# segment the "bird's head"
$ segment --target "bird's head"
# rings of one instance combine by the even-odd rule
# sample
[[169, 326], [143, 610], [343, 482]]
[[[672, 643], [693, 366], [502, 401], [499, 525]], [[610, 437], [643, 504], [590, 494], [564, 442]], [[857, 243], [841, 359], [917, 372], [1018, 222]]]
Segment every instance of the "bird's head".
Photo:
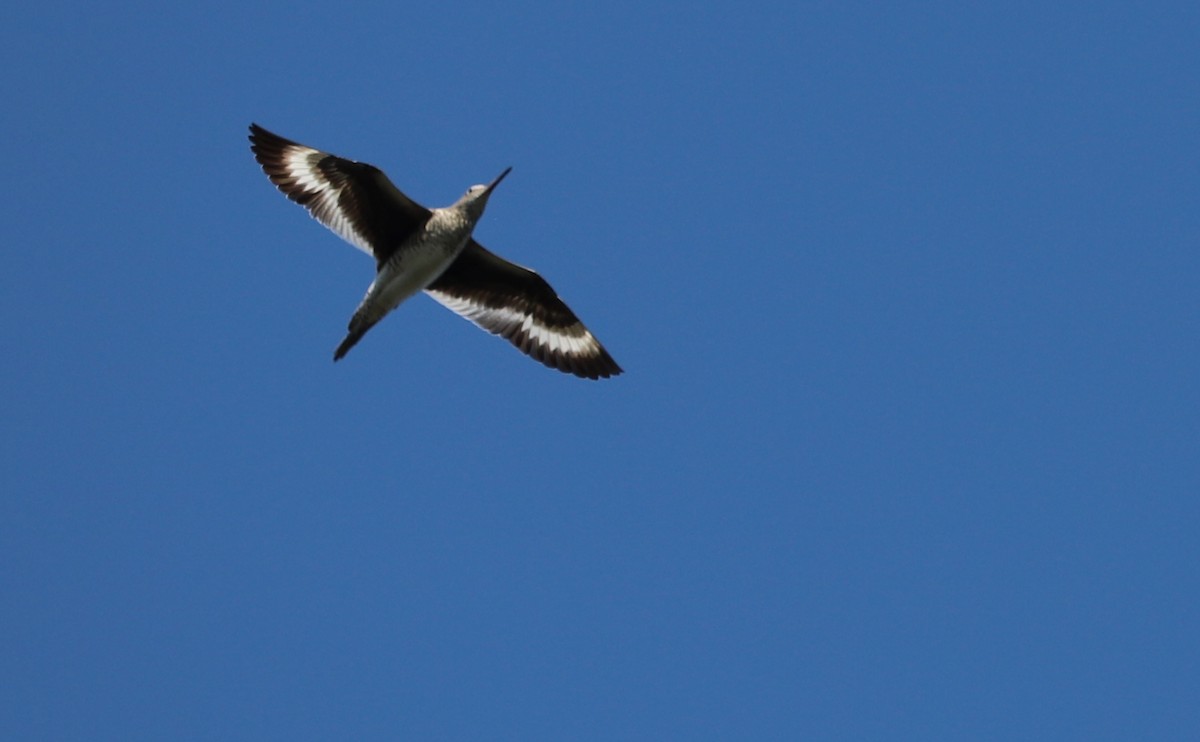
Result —
[[507, 168], [488, 185], [475, 185], [470, 187], [459, 200], [456, 205], [465, 206], [476, 220], [481, 217], [492, 192], [499, 183], [511, 172], [512, 168]]

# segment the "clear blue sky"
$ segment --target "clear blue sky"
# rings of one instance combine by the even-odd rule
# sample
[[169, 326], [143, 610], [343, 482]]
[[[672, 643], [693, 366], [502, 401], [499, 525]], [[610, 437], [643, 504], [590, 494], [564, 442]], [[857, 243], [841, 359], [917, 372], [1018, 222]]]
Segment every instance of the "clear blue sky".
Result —
[[[1200, 724], [1200, 299], [1200, 11], [1195, 3], [645, 3], [264, 3], [24, 4], [7, 9], [0, 33], [5, 270], [0, 271], [0, 739], [800, 740], [1194, 739]], [[247, 150], [251, 120], [310, 145], [381, 166], [409, 196], [435, 207], [514, 165], [475, 234], [486, 247], [544, 273], [628, 372], [592, 383], [547, 370], [422, 296], [400, 307], [338, 365], [330, 359], [374, 265], [272, 189]]]

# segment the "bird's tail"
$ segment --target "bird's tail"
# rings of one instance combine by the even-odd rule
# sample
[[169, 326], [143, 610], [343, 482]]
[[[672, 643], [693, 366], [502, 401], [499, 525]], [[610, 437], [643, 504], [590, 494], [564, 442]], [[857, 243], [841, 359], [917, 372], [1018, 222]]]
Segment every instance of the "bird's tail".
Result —
[[344, 357], [353, 346], [357, 344], [370, 328], [373, 327], [377, 320], [373, 321], [362, 315], [356, 313], [349, 325], [349, 331], [346, 337], [339, 345], [335, 351], [334, 358], [335, 362]]
[[347, 353], [361, 338], [364, 333], [349, 333], [346, 337], [340, 344], [335, 351], [334, 358], [335, 362], [343, 358]]

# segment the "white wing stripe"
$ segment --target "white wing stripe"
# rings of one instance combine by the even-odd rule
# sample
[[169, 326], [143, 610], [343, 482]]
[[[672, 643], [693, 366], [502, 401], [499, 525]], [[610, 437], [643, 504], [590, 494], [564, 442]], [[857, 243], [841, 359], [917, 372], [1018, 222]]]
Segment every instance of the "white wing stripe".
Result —
[[365, 236], [356, 229], [338, 203], [340, 191], [317, 169], [317, 163], [327, 155], [314, 149], [289, 145], [284, 147], [282, 160], [288, 176], [298, 188], [313, 197], [306, 205], [312, 216], [344, 240], [370, 255], [374, 256], [374, 250]]
[[492, 307], [480, 304], [439, 291], [426, 291], [429, 295], [444, 306], [471, 321], [482, 329], [495, 334], [503, 334], [517, 327], [538, 344], [549, 349], [553, 353], [579, 357], [599, 356], [600, 344], [580, 323], [567, 328], [551, 328], [537, 322], [532, 314], [509, 307]]

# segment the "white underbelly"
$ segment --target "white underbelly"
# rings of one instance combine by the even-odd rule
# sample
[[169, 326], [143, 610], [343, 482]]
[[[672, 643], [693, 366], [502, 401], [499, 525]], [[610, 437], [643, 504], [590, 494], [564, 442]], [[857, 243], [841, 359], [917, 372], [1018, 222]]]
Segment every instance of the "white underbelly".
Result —
[[398, 264], [390, 262], [379, 272], [363, 300], [363, 306], [371, 306], [371, 313], [381, 317], [415, 294], [424, 289], [439, 277], [457, 257], [461, 250], [448, 251], [443, 247], [436, 247], [427, 244], [414, 246], [405, 250]]

